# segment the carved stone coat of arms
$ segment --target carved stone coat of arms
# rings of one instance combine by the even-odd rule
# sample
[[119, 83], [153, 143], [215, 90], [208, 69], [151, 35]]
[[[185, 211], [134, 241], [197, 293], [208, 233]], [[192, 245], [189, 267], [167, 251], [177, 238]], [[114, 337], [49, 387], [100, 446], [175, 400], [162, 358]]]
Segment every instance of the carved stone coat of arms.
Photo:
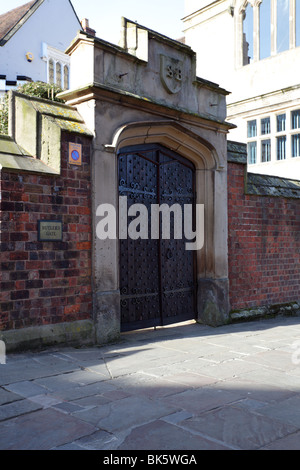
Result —
[[177, 93], [181, 90], [182, 86], [183, 78], [183, 61], [163, 55], [161, 55], [161, 67], [160, 72], [161, 80], [164, 86], [168, 92], [173, 94]]

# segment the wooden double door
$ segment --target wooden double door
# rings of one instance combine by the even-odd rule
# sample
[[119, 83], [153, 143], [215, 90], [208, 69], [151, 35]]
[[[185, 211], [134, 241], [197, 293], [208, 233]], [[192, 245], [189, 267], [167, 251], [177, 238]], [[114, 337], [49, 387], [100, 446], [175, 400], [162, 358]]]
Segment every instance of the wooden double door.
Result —
[[[193, 213], [195, 205], [195, 169], [190, 161], [159, 145], [149, 145], [124, 148], [118, 155], [119, 194], [123, 212], [126, 203], [126, 217], [121, 220], [127, 224], [128, 232], [122, 228], [123, 237], [120, 241], [120, 272], [121, 330], [124, 331], [174, 323], [194, 319], [196, 315], [196, 277], [195, 252], [186, 249], [187, 240], [185, 236], [184, 217], [185, 205], [189, 205]], [[161, 212], [159, 219], [153, 217], [153, 207], [176, 207], [177, 211]], [[134, 210], [138, 204], [143, 206], [142, 213]]]

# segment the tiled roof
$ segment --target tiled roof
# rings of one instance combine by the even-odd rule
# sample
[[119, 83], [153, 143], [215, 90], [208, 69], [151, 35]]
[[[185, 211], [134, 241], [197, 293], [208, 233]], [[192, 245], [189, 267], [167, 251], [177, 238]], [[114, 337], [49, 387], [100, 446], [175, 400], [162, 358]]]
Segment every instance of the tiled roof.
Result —
[[[269, 196], [300, 199], [300, 180], [295, 180], [287, 178], [262, 174], [258, 174], [247, 172], [246, 180], [246, 189], [245, 187], [246, 194], [252, 195]], [[247, 165], [247, 145], [239, 142], [227, 141], [227, 162]]]
[[247, 164], [247, 145], [243, 143], [235, 142], [231, 141], [227, 141], [227, 158], [228, 162]]
[[0, 16], [0, 41], [18, 24], [25, 15], [32, 7], [36, 2], [36, 0], [34, 0], [7, 12], [1, 15]]
[[281, 177], [265, 175], [261, 174], [247, 173], [247, 194], [253, 194], [265, 196], [273, 196], [289, 198], [293, 198], [300, 199], [300, 180], [293, 180]]

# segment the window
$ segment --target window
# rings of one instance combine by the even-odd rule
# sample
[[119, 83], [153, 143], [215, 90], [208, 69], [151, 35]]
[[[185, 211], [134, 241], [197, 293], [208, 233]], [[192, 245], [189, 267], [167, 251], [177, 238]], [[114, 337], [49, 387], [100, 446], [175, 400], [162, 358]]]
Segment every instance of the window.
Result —
[[266, 118], [261, 119], [261, 135], [270, 134], [271, 130], [270, 119], [270, 117], [266, 117]]
[[269, 57], [271, 54], [271, 0], [263, 0], [259, 7], [259, 24], [260, 50], [259, 59], [263, 59]]
[[47, 79], [48, 83], [57, 85], [63, 89], [69, 89], [70, 71], [70, 57], [61, 51], [48, 45], [47, 43], [42, 43], [42, 59], [47, 63], [48, 71], [48, 75]]
[[[292, 157], [299, 157], [300, 155], [300, 134], [298, 133], [291, 136], [291, 147], [292, 147], [291, 151]], [[292, 130], [299, 129], [300, 129], [300, 109], [291, 112], [291, 126]]]
[[282, 132], [286, 130], [286, 114], [282, 114], [277, 116], [277, 132]]
[[243, 65], [246, 65], [250, 63], [253, 59], [253, 10], [252, 6], [248, 3], [244, 14], [243, 29]]
[[296, 34], [296, 47], [299, 47], [300, 45], [300, 0], [296, 0], [296, 16], [295, 20]]
[[64, 88], [65, 90], [69, 89], [69, 68], [66, 64], [64, 67]]
[[248, 4], [245, 0], [245, 6], [237, 20], [237, 25], [240, 32], [237, 55], [237, 66], [247, 65], [252, 62], [262, 60], [295, 47], [300, 47], [300, 0], [248, 0]]
[[300, 128], [300, 110], [294, 110], [296, 111], [292, 111], [291, 115], [292, 123], [292, 129], [296, 129]]
[[256, 142], [252, 142], [248, 143], [248, 163], [251, 164], [255, 164], [257, 161], [257, 146]]
[[253, 121], [248, 121], [248, 138], [255, 137], [257, 136], [257, 125], [256, 120], [251, 120]]
[[54, 61], [51, 59], [50, 58], [48, 65], [49, 71], [48, 76], [49, 74], [49, 82], [50, 84], [54, 84]]
[[286, 136], [281, 136], [277, 137], [277, 160], [282, 160], [286, 159]]
[[264, 162], [269, 162], [271, 159], [271, 140], [269, 139], [265, 140], [262, 140], [261, 143], [261, 161]]
[[[278, 162], [288, 160], [292, 158], [300, 158], [300, 109], [287, 110], [278, 114], [272, 112], [270, 115], [247, 121], [247, 142], [248, 164], [257, 164], [271, 162]], [[257, 123], [259, 123], [259, 133], [257, 130]]]
[[292, 157], [300, 157], [300, 134], [294, 134], [296, 135], [292, 135]]
[[282, 52], [289, 49], [289, 32], [290, 0], [277, 0], [277, 53]]
[[[255, 141], [252, 141], [248, 142], [247, 150], [248, 156], [248, 162], [249, 164], [253, 164], [257, 163], [257, 142]], [[247, 122], [247, 135], [249, 139], [251, 139], [257, 136], [257, 120], [252, 120]]]
[[68, 65], [64, 65], [59, 62], [54, 61], [53, 59], [49, 59], [48, 66], [48, 82], [51, 84], [55, 84], [64, 89], [69, 89], [69, 76], [70, 74]]
[[62, 67], [60, 63], [58, 63], [60, 62], [56, 63], [56, 84], [59, 86], [61, 86], [62, 80]]

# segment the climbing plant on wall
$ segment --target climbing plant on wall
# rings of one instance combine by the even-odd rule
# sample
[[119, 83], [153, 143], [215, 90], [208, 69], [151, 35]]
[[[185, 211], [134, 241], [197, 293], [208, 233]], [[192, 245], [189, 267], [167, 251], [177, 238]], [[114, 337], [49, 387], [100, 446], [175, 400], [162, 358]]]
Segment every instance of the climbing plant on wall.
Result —
[[0, 102], [0, 134], [8, 135], [8, 95], [5, 95], [3, 99]]

